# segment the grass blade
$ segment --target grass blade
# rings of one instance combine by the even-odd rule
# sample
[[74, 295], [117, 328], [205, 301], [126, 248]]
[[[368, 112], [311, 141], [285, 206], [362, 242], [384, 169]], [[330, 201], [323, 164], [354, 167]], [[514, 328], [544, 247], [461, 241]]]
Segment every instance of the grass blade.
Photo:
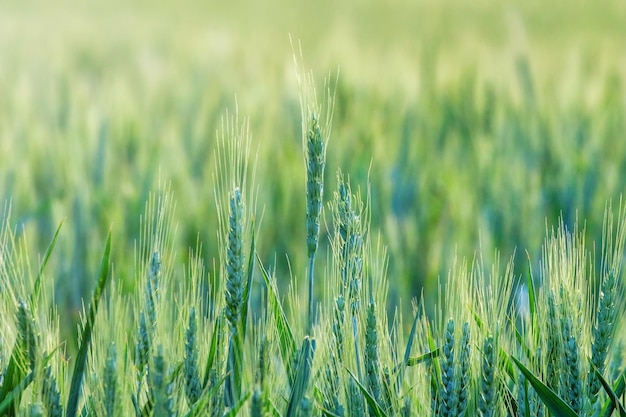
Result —
[[94, 324], [99, 303], [101, 296], [108, 279], [109, 273], [111, 245], [111, 231], [109, 231], [106, 242], [100, 268], [100, 272], [98, 280], [89, 308], [88, 316], [84, 326], [81, 332], [82, 338], [73, 372], [66, 410], [66, 417], [76, 417], [78, 410], [78, 404], [81, 388], [83, 378], [86, 367], [88, 353]]
[[37, 300], [39, 295], [43, 273], [48, 262], [51, 254], [56, 244], [57, 239], [62, 226], [65, 220], [62, 220], [57, 228], [55, 233], [48, 246], [45, 253], [38, 271], [34, 284], [33, 291], [30, 298], [30, 306], [33, 311]]
[[404, 378], [404, 373], [407, 366], [409, 366], [410, 355], [415, 337], [418, 321], [420, 316], [418, 310], [416, 312], [406, 346], [403, 361], [400, 367], [398, 375], [397, 385], [398, 389], [401, 385]]
[[511, 360], [515, 363], [529, 383], [531, 384], [547, 408], [555, 415], [562, 417], [577, 417], [577, 415], [572, 408], [547, 386], [541, 381], [524, 365], [515, 357], [511, 356]]
[[[622, 374], [618, 379], [616, 386], [613, 390], [618, 397], [622, 396], [626, 389], [626, 374]], [[613, 404], [611, 400], [607, 400], [607, 404], [605, 406], [603, 410], [602, 417], [609, 417], [613, 414], [614, 408]]]
[[214, 395], [219, 395], [218, 391], [225, 381], [228, 375], [223, 375], [220, 379], [211, 389], [201, 395], [201, 399], [195, 403], [191, 409], [185, 415], [185, 417], [195, 417], [201, 415], [206, 415], [207, 411], [206, 408], [209, 402]]
[[292, 386], [292, 390], [285, 417], [297, 417], [299, 407], [308, 387], [311, 373], [312, 364], [314, 357], [316, 346], [315, 340], [307, 336], [305, 336], [299, 358], [296, 378]]
[[536, 293], [532, 271], [532, 267], [529, 253], [526, 251], [528, 262], [528, 269], [527, 282], [528, 294], [529, 308], [531, 324], [533, 327], [535, 324], [536, 300]]
[[5, 396], [3, 400], [0, 404], [0, 415], [5, 415], [4, 413], [5, 411], [9, 412], [6, 415], [13, 415], [14, 410], [11, 407], [15, 399], [17, 399], [19, 403], [19, 399], [22, 393], [34, 379], [34, 372], [31, 371], [29, 374], [18, 383], [14, 385], [9, 393]]
[[207, 358], [203, 383], [203, 388], [206, 388], [209, 381], [209, 375], [210, 371], [213, 366], [217, 354], [219, 335], [221, 331], [223, 323], [223, 316], [218, 314], [216, 321], [213, 332], [211, 337], [209, 354]]
[[441, 348], [438, 348], [433, 351], [430, 351], [416, 357], [410, 357], [406, 362], [406, 366], [415, 366], [428, 361], [433, 360], [433, 359], [438, 357], [441, 353]]
[[293, 386], [295, 375], [293, 367], [293, 360], [296, 350], [296, 344], [294, 336], [278, 297], [277, 290], [274, 283], [257, 255], [257, 260], [266, 286], [268, 290], [268, 311], [272, 312], [277, 328], [279, 339], [279, 346], [283, 362], [288, 374], [290, 385]]
[[249, 398], [251, 394], [248, 392], [231, 408], [230, 408], [228, 412], [224, 414], [224, 417], [232, 417], [236, 416]]
[[614, 391], [610, 385], [602, 375], [596, 367], [594, 367], [594, 371], [605, 391], [608, 395], [612, 405], [611, 410], [607, 415], [611, 415], [613, 410], [618, 409], [620, 417], [626, 417], [626, 411], [623, 406], [620, 402], [618, 394]]

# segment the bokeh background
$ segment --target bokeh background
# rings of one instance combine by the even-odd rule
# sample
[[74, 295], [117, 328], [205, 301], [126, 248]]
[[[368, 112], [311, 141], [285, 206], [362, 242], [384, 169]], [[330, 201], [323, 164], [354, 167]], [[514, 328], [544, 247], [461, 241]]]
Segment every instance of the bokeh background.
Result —
[[[298, 91], [293, 55], [301, 46], [304, 65], [312, 70], [322, 90], [325, 76], [337, 80], [335, 113], [328, 151], [326, 201], [335, 189], [337, 168], [350, 176], [353, 188], [370, 195], [371, 237], [388, 246], [391, 304], [410, 309], [410, 299], [423, 293], [429, 306], [435, 300], [438, 276], [445, 280], [454, 258], [471, 260], [479, 254], [488, 265], [499, 251], [504, 261], [514, 255], [517, 275], [525, 273], [529, 264], [536, 269], [545, 232], [561, 220], [571, 229], [578, 218], [589, 239], [599, 242], [603, 212], [608, 200], [618, 201], [626, 185], [626, 2], [395, 1], [391, 0], [223, 2], [201, 1], [114, 1], [102, 2], [1, 2], [0, 7], [0, 199], [12, 202], [12, 223], [34, 254], [42, 254], [61, 219], [66, 220], [47, 273], [55, 281], [55, 294], [62, 316], [77, 319], [82, 297], [90, 293], [107, 231], [112, 225], [114, 270], [129, 292], [133, 290], [133, 248], [139, 233], [139, 219], [149, 192], [158, 189], [159, 181], [169, 181], [176, 200], [178, 270], [181, 274], [188, 250], [200, 240], [208, 266], [218, 257], [217, 226], [213, 181], [216, 133], [227, 110], [249, 120], [255, 154], [261, 224], [257, 247], [262, 260], [276, 267], [279, 282], [286, 286], [291, 276], [305, 276], [304, 172]], [[75, 330], [70, 321], [61, 321], [69, 332]]]

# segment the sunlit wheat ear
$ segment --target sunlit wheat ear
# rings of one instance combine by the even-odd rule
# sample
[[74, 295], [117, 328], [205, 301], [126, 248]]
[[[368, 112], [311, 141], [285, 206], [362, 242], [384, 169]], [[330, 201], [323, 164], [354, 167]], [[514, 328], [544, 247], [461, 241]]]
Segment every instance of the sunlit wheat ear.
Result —
[[104, 405], [106, 416], [111, 417], [115, 416], [115, 407], [117, 396], [117, 356], [115, 343], [111, 343], [108, 349], [104, 373]]
[[563, 328], [564, 352], [564, 365], [566, 373], [565, 378], [565, 399], [576, 413], [580, 413], [583, 404], [582, 389], [582, 382], [580, 370], [580, 361], [576, 335], [575, 335], [571, 318], [566, 318]]
[[494, 345], [494, 336], [486, 336], [483, 342], [483, 348], [481, 358], [481, 383], [480, 392], [478, 400], [478, 407], [482, 417], [490, 417], [494, 415], [494, 406], [496, 393], [495, 369], [496, 371], [496, 349]]
[[588, 395], [592, 404], [596, 402], [597, 397], [601, 384], [593, 368], [595, 367], [600, 374], [604, 374], [609, 346], [613, 337], [616, 318], [615, 298], [617, 289], [616, 275], [613, 269], [604, 276], [601, 287], [600, 298], [596, 316], [595, 325], [592, 330], [593, 336], [591, 363], [593, 367], [589, 370], [588, 377]]
[[376, 318], [375, 305], [372, 301], [368, 307], [367, 312], [366, 333], [365, 337], [366, 341], [365, 354], [365, 367], [367, 379], [367, 386], [373, 398], [381, 405], [381, 389], [379, 371], [380, 366], [378, 352], [378, 336], [376, 326]]
[[62, 417], [63, 412], [60, 395], [56, 379], [53, 374], [50, 366], [49, 365], [44, 368], [43, 374], [42, 393], [43, 403], [48, 417]]
[[463, 324], [460, 344], [459, 363], [458, 401], [457, 415], [462, 415], [466, 412], [467, 408], [469, 392], [471, 388], [470, 385], [470, 355], [471, 351], [470, 338], [470, 331], [469, 322]]
[[449, 319], [446, 326], [443, 350], [443, 356], [441, 374], [442, 384], [440, 392], [441, 415], [445, 417], [455, 415], [457, 408], [458, 400], [455, 379], [455, 330], [454, 319]]
[[36, 363], [39, 349], [37, 340], [36, 327], [32, 314], [26, 303], [20, 301], [18, 305], [17, 315], [18, 331], [18, 344], [21, 351], [31, 370], [35, 370]]
[[201, 394], [202, 388], [197, 368], [198, 356], [198, 350], [196, 342], [197, 325], [196, 324], [196, 309], [192, 306], [190, 310], [188, 324], [185, 334], [185, 355], [183, 365], [184, 385], [186, 398], [190, 406], [197, 402]]

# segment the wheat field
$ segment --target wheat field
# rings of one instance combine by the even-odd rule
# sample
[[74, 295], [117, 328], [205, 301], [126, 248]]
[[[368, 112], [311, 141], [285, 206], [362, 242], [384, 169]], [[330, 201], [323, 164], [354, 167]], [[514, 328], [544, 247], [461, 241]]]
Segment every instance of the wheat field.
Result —
[[64, 0], [36, 6], [28, 2], [3, 5], [0, 11], [0, 210], [0, 415], [135, 416], [396, 416], [605, 416], [624, 415], [624, 281], [622, 272], [626, 214], [622, 196], [626, 174], [626, 72], [624, 4], [538, 4], [376, 1], [295, 5], [276, 0], [263, 5], [237, 1], [219, 6], [188, 0], [174, 4], [145, 2], [76, 5]]

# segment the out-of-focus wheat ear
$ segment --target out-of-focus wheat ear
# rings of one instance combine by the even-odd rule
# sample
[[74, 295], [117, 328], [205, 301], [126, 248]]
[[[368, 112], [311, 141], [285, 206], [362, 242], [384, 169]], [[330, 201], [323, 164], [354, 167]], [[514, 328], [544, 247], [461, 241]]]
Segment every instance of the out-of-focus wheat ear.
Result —
[[561, 332], [559, 323], [561, 322], [556, 304], [555, 295], [551, 289], [548, 298], [548, 316], [547, 321], [546, 350], [546, 380], [547, 384], [553, 391], [558, 393], [560, 389], [560, 365], [562, 361], [562, 349]]
[[263, 417], [263, 400], [261, 391], [257, 387], [254, 391], [252, 395], [250, 407], [250, 417]]
[[471, 351], [470, 336], [471, 336], [470, 331], [469, 322], [464, 322], [462, 329], [459, 357], [459, 367], [458, 398], [457, 415], [463, 415], [466, 413], [470, 388], [470, 355]]
[[135, 348], [135, 363], [137, 371], [137, 382], [139, 385], [143, 378], [150, 356], [150, 340], [145, 315], [141, 310], [139, 318], [139, 327], [137, 337], [137, 342]]
[[411, 415], [411, 411], [412, 407], [411, 402], [411, 398], [407, 395], [405, 398], [404, 403], [401, 410], [401, 416], [404, 417], [410, 417]]
[[196, 324], [196, 311], [193, 305], [190, 309], [188, 324], [185, 334], [185, 355], [183, 363], [183, 367], [185, 394], [190, 407], [198, 401], [202, 391], [202, 387], [197, 368], [198, 360], [198, 350], [196, 342], [197, 325]]
[[351, 417], [361, 416], [365, 415], [363, 394], [361, 392], [354, 378], [349, 378], [348, 387], [348, 410]]
[[209, 373], [208, 382], [209, 391], [214, 392], [211, 398], [210, 403], [211, 417], [222, 417], [224, 414], [225, 405], [224, 407], [224, 396], [219, 394], [217, 390], [218, 386], [221, 382], [215, 369], [210, 369]]
[[571, 317], [565, 320], [563, 331], [564, 349], [564, 362], [566, 374], [565, 379], [565, 389], [566, 401], [578, 415], [581, 411], [583, 403], [582, 388], [582, 381], [580, 369], [580, 365], [579, 350], [576, 337], [574, 333]]
[[458, 400], [455, 376], [455, 333], [455, 325], [453, 319], [449, 319], [446, 326], [443, 350], [443, 355], [441, 375], [442, 383], [440, 393], [441, 415], [445, 417], [456, 415]]
[[367, 379], [367, 387], [371, 394], [377, 403], [381, 404], [381, 390], [379, 370], [378, 337], [376, 326], [376, 315], [374, 302], [370, 302], [367, 311], [366, 330], [365, 367]]
[[167, 368], [165, 361], [162, 345], [158, 345], [156, 351], [156, 355], [154, 356], [152, 365], [149, 369], [150, 385], [153, 401], [153, 417], [170, 417], [176, 415], [175, 408], [174, 389], [175, 385], [171, 374]]
[[108, 349], [104, 373], [104, 406], [107, 417], [112, 417], [115, 415], [115, 411], [117, 384], [117, 361], [116, 346], [114, 342], [112, 342]]
[[31, 311], [26, 303], [21, 300], [18, 304], [17, 316], [18, 330], [18, 345], [22, 355], [27, 362], [28, 366], [31, 370], [35, 370], [36, 363], [38, 355], [38, 347], [35, 324]]
[[49, 417], [63, 417], [63, 407], [62, 409], [60, 394], [58, 388], [56, 379], [53, 374], [50, 365], [49, 365], [44, 368], [42, 386], [42, 395], [43, 403]]
[[306, 396], [301, 400], [300, 405], [300, 407], [298, 415], [298, 417], [311, 417], [313, 414], [313, 405], [311, 400]]
[[43, 408], [41, 403], [40, 402], [36, 402], [29, 405], [28, 416], [31, 417], [43, 417]]
[[494, 415], [495, 401], [496, 393], [497, 393], [495, 380], [496, 360], [495, 352], [496, 352], [494, 337], [490, 335], [484, 338], [483, 345], [481, 367], [481, 386], [478, 401], [478, 405], [479, 411], [482, 417], [491, 417]]
[[592, 331], [593, 335], [591, 366], [587, 376], [588, 384], [588, 398], [593, 405], [597, 400], [601, 384], [594, 370], [594, 367], [600, 374], [604, 374], [609, 347], [613, 338], [616, 318], [616, 309], [615, 298], [617, 291], [617, 285], [616, 274], [614, 270], [610, 270], [604, 277], [602, 282], [599, 303], [597, 311], [595, 324]]
[[520, 371], [517, 386], [517, 417], [527, 417], [527, 415], [530, 415], [530, 406], [529, 402], [528, 393], [529, 388], [525, 378]]

